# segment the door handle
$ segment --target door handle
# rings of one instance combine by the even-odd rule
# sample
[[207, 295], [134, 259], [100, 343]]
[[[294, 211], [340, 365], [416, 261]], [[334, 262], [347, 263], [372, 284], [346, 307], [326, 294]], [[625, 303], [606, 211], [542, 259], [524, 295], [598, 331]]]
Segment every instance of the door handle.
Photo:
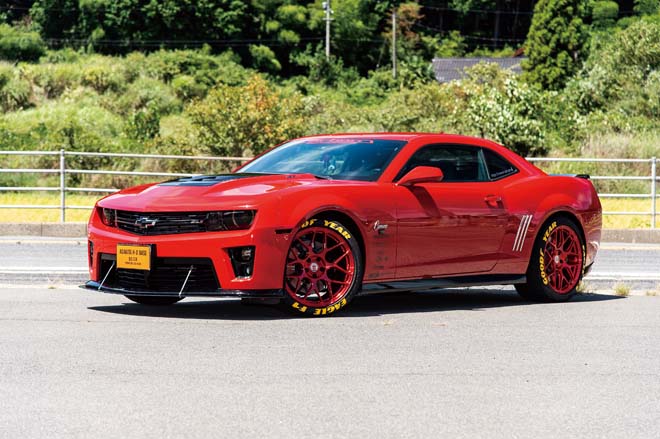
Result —
[[493, 195], [487, 195], [484, 200], [488, 206], [495, 208], [499, 207], [502, 202], [502, 198], [501, 196]]

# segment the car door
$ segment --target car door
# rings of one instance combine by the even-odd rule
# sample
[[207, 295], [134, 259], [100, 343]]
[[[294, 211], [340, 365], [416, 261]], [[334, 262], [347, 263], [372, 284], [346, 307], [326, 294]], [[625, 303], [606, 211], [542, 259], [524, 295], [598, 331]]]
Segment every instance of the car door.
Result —
[[396, 277], [402, 279], [485, 272], [493, 268], [496, 262], [508, 219], [505, 201], [498, 183], [490, 179], [481, 148], [467, 145], [434, 144], [421, 147], [412, 156], [396, 177], [396, 181], [416, 166], [432, 166], [441, 169], [444, 176], [442, 181], [409, 186], [395, 185], [397, 223], [397, 236]]

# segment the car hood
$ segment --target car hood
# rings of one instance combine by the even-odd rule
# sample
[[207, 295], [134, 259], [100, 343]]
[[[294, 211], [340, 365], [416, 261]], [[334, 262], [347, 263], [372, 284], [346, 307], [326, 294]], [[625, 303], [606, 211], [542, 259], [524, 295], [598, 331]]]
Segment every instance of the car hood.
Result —
[[256, 174], [239, 173], [183, 178], [166, 182], [138, 186], [122, 190], [99, 201], [99, 206], [112, 209], [145, 212], [201, 211], [256, 207], [263, 202], [279, 198], [283, 191], [292, 191], [307, 186], [315, 186], [341, 183], [342, 182], [320, 179], [310, 174]]

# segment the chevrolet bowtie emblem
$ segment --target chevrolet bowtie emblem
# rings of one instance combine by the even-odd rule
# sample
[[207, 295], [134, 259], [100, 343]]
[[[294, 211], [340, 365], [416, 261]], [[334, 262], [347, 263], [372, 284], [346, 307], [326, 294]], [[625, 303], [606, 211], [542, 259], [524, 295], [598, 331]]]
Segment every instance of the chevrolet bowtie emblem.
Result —
[[153, 227], [157, 224], [158, 220], [159, 219], [154, 219], [147, 217], [139, 217], [135, 222], [135, 226], [137, 226], [143, 229], [147, 229], [148, 228]]

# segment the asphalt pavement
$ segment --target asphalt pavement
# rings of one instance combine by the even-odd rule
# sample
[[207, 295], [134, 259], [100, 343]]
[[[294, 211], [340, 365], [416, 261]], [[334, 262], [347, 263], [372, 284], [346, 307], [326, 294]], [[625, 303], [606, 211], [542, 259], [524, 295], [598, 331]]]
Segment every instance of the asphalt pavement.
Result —
[[660, 427], [660, 297], [620, 297], [609, 295], [584, 295], [564, 304], [527, 304], [510, 291], [463, 290], [434, 293], [361, 297], [339, 315], [321, 319], [290, 316], [276, 307], [244, 306], [237, 300], [185, 300], [171, 307], [155, 308], [128, 303], [125, 298], [66, 287], [51, 288], [0, 287], [0, 438], [155, 438], [176, 437], [199, 438], [406, 438], [656, 438]]

